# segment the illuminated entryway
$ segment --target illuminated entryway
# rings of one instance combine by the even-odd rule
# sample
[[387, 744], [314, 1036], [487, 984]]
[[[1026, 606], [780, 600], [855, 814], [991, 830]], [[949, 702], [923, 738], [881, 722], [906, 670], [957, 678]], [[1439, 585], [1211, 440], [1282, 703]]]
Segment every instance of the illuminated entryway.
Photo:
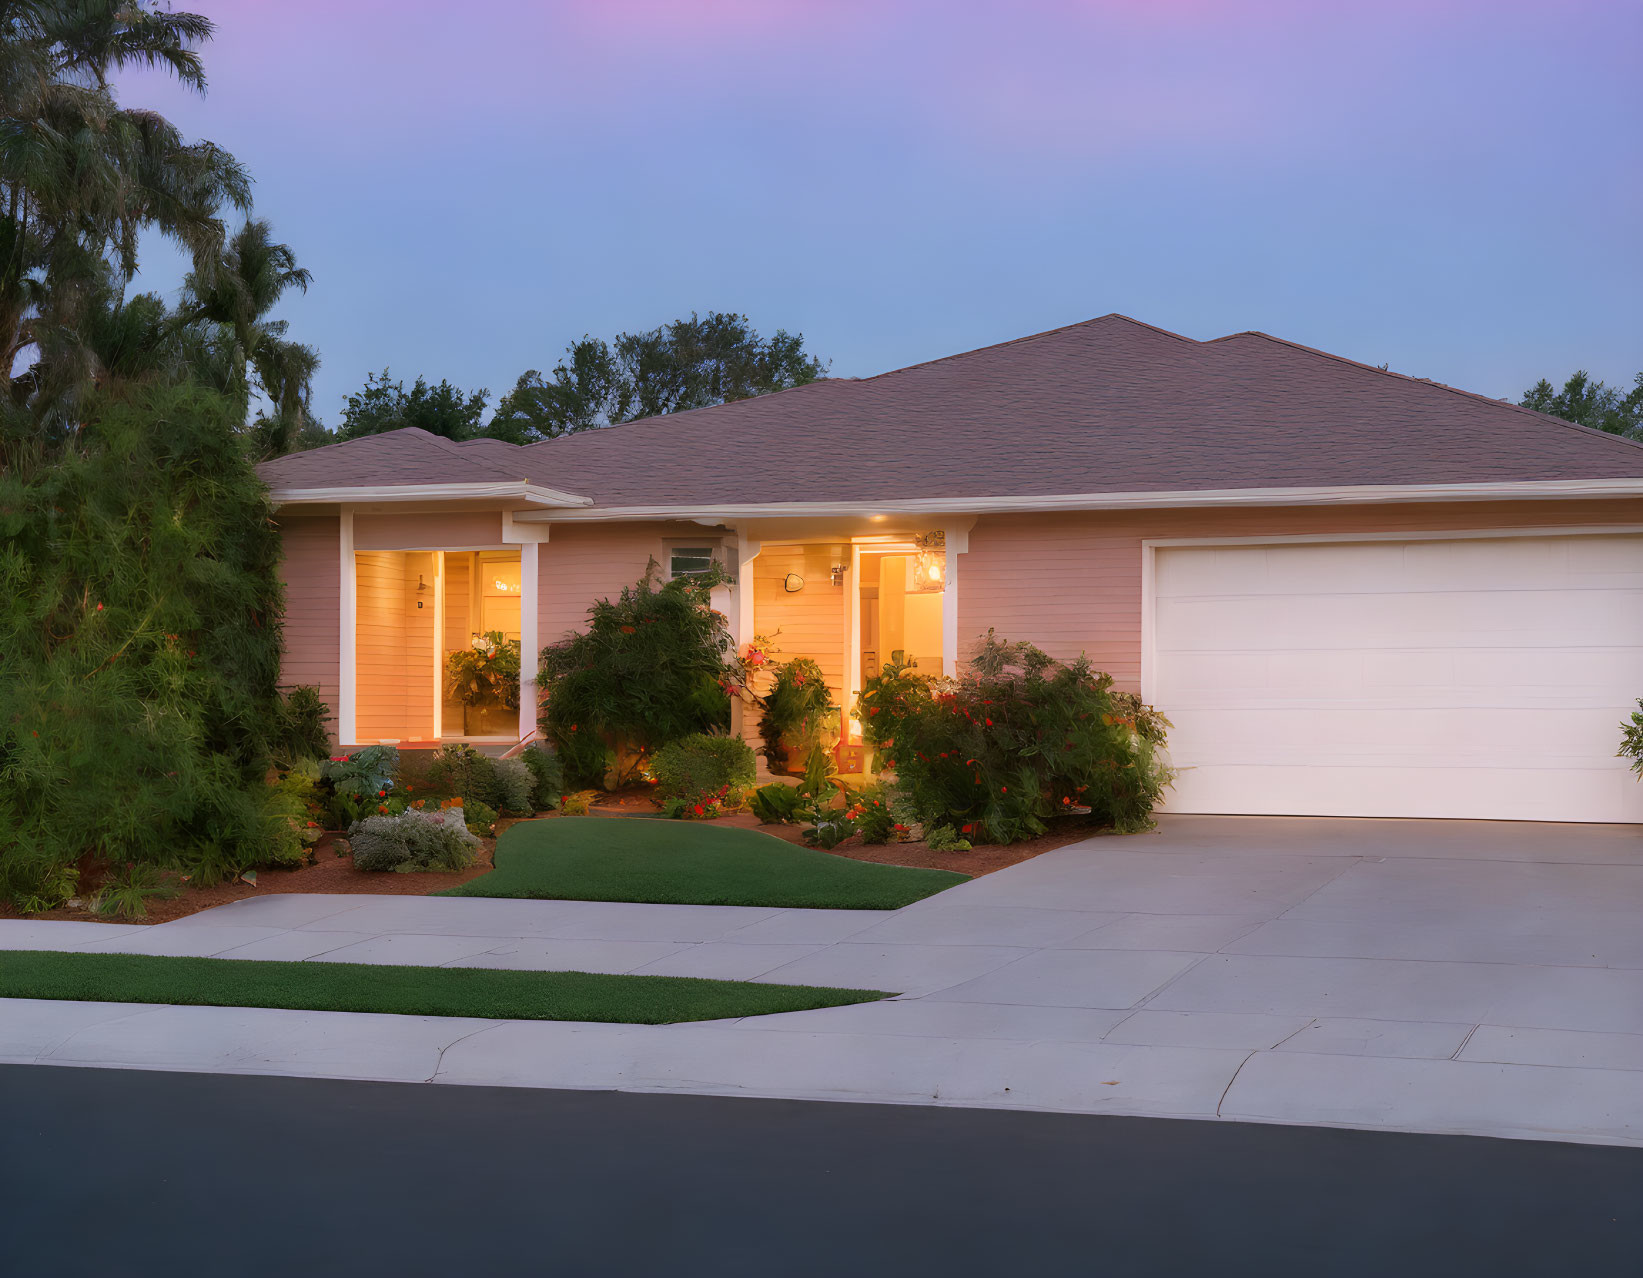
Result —
[[361, 551], [354, 553], [354, 742], [422, 743], [443, 740], [517, 740], [521, 716], [516, 703], [467, 705], [451, 692], [447, 676], [453, 653], [498, 645], [523, 645], [525, 584], [520, 549]]

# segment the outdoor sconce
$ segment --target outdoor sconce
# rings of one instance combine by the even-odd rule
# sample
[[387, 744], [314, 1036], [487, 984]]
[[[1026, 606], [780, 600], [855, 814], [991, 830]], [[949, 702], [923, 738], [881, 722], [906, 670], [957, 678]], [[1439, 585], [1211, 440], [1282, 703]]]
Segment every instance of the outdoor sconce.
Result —
[[831, 569], [831, 582], [835, 587], [842, 586], [846, 570], [842, 564], [835, 564]]
[[917, 551], [910, 561], [910, 575], [909, 590], [914, 593], [934, 593], [944, 591], [946, 559], [945, 532], [939, 531], [921, 535], [916, 539]]
[[802, 577], [795, 573], [790, 573], [785, 576], [783, 584], [785, 591], [791, 593], [796, 592], [802, 589], [804, 584]]

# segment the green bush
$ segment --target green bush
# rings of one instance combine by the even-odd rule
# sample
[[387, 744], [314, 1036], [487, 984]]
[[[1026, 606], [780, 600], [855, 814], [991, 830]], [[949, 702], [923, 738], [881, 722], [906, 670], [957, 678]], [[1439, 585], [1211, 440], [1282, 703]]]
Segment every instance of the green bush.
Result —
[[755, 776], [756, 758], [751, 748], [740, 737], [707, 735], [697, 733], [669, 743], [652, 755], [650, 770], [657, 783], [655, 793], [659, 799], [675, 798], [693, 800], [701, 796], [751, 784]]
[[510, 759], [498, 759], [493, 761], [493, 769], [499, 801], [496, 805], [499, 811], [517, 815], [534, 815], [536, 810], [534, 800], [536, 778], [526, 762], [518, 757]]
[[399, 751], [394, 746], [376, 745], [363, 748], [348, 755], [329, 758], [321, 767], [320, 779], [328, 797], [328, 812], [334, 828], [344, 828], [377, 810], [395, 787], [400, 765]]
[[465, 810], [453, 808], [441, 811], [407, 810], [397, 815], [368, 817], [349, 829], [354, 868], [365, 871], [457, 871], [473, 865], [479, 840], [464, 823]]
[[532, 773], [534, 781], [533, 799], [535, 811], [555, 810], [560, 804], [565, 788], [563, 769], [556, 753], [534, 742], [524, 750], [520, 756]]
[[748, 804], [750, 810], [762, 824], [788, 824], [794, 821], [803, 802], [798, 786], [780, 782], [773, 782], [755, 790]]
[[495, 824], [499, 814], [485, 802], [477, 800], [468, 800], [458, 809], [454, 808], [450, 811], [460, 810], [463, 814], [467, 829], [476, 836], [489, 837], [495, 833]]
[[814, 751], [825, 746], [827, 731], [837, 725], [838, 710], [819, 664], [810, 658], [799, 657], [776, 666], [774, 683], [762, 699], [763, 709], [759, 729], [765, 744], [765, 756], [770, 768], [792, 770], [794, 765], [807, 760]]
[[266, 862], [275, 849], [266, 776], [281, 714], [276, 686], [280, 653], [279, 542], [266, 492], [243, 448], [232, 402], [196, 388], [142, 388], [77, 404], [73, 437], [54, 440], [0, 423], [0, 662], [0, 897], [25, 910], [47, 909], [73, 894], [80, 860], [177, 869], [206, 884]]
[[889, 796], [881, 785], [871, 785], [854, 792], [850, 811], [856, 830], [864, 844], [877, 845], [899, 839], [906, 831], [900, 826], [892, 810]]
[[[990, 631], [964, 677], [957, 680], [923, 678], [894, 663], [866, 683], [856, 711], [869, 741], [911, 801], [932, 841], [943, 825], [972, 840], [1009, 844], [1044, 832], [1050, 817], [1088, 808], [1092, 821], [1125, 832], [1145, 829], [1171, 775], [1158, 756], [1159, 741], [1148, 735], [1113, 693], [1111, 676], [1095, 672], [1085, 658], [1064, 666], [1030, 645], [999, 642]], [[1160, 718], [1148, 721], [1148, 731], [1159, 731]]]
[[1621, 745], [1616, 757], [1629, 759], [1631, 770], [1643, 779], [1643, 698], [1638, 701], [1638, 708], [1632, 712], [1628, 721], [1620, 723]]
[[321, 766], [309, 758], [301, 758], [273, 786], [274, 793], [269, 804], [267, 816], [273, 828], [273, 849], [268, 859], [270, 864], [295, 867], [311, 859], [311, 850], [322, 834], [327, 809], [320, 783]]
[[327, 758], [331, 747], [330, 710], [321, 698], [317, 687], [309, 685], [296, 685], [287, 690], [278, 703], [277, 724], [271, 745], [275, 758], [287, 764], [303, 759], [323, 760]]
[[721, 570], [658, 584], [654, 560], [642, 580], [622, 590], [617, 600], [599, 600], [589, 609], [587, 629], [542, 649], [540, 677], [544, 695], [539, 722], [545, 737], [554, 743], [570, 785], [614, 788], [632, 778], [656, 749], [692, 733], [728, 732], [731, 691], [745, 687], [745, 673], [723, 615], [710, 607], [710, 588], [727, 580]]
[[482, 803], [494, 809], [501, 809], [504, 805], [503, 786], [496, 767], [497, 761], [465, 743], [451, 743], [439, 747], [427, 767], [428, 784], [438, 791], [471, 803]]

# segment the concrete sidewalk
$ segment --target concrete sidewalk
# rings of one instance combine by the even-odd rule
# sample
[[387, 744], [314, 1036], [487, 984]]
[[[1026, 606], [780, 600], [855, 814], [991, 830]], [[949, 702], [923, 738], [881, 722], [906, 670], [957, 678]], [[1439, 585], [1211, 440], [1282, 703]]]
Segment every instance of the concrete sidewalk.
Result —
[[0, 1001], [0, 1060], [461, 1083], [700, 1092], [1233, 1119], [1643, 1144], [1643, 841], [1631, 828], [1443, 822], [1164, 817], [1159, 834], [1076, 844], [891, 913], [407, 897], [275, 896], [249, 899], [158, 927], [0, 922], [0, 945], [235, 957], [652, 973], [890, 989], [901, 997], [878, 1003], [742, 1020], [657, 1027], [481, 1021], [268, 1010]]

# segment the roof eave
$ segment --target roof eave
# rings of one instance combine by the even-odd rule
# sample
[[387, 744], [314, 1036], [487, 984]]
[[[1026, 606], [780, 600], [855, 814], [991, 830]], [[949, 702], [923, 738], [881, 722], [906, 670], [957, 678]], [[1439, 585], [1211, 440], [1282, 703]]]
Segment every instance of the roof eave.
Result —
[[520, 481], [506, 482], [370, 485], [315, 487], [272, 487], [269, 494], [276, 508], [289, 506], [413, 502], [492, 500], [518, 501], [539, 509], [570, 509], [591, 507], [592, 498]]
[[535, 510], [518, 515], [521, 522], [672, 520], [712, 520], [781, 517], [1029, 513], [1033, 512], [1343, 504], [1368, 504], [1643, 497], [1643, 477], [1606, 479], [1523, 481], [1457, 484], [1353, 485], [1309, 487], [1280, 487], [984, 497], [952, 497], [873, 501], [840, 501], [629, 506], [598, 506], [588, 503], [572, 508]]

